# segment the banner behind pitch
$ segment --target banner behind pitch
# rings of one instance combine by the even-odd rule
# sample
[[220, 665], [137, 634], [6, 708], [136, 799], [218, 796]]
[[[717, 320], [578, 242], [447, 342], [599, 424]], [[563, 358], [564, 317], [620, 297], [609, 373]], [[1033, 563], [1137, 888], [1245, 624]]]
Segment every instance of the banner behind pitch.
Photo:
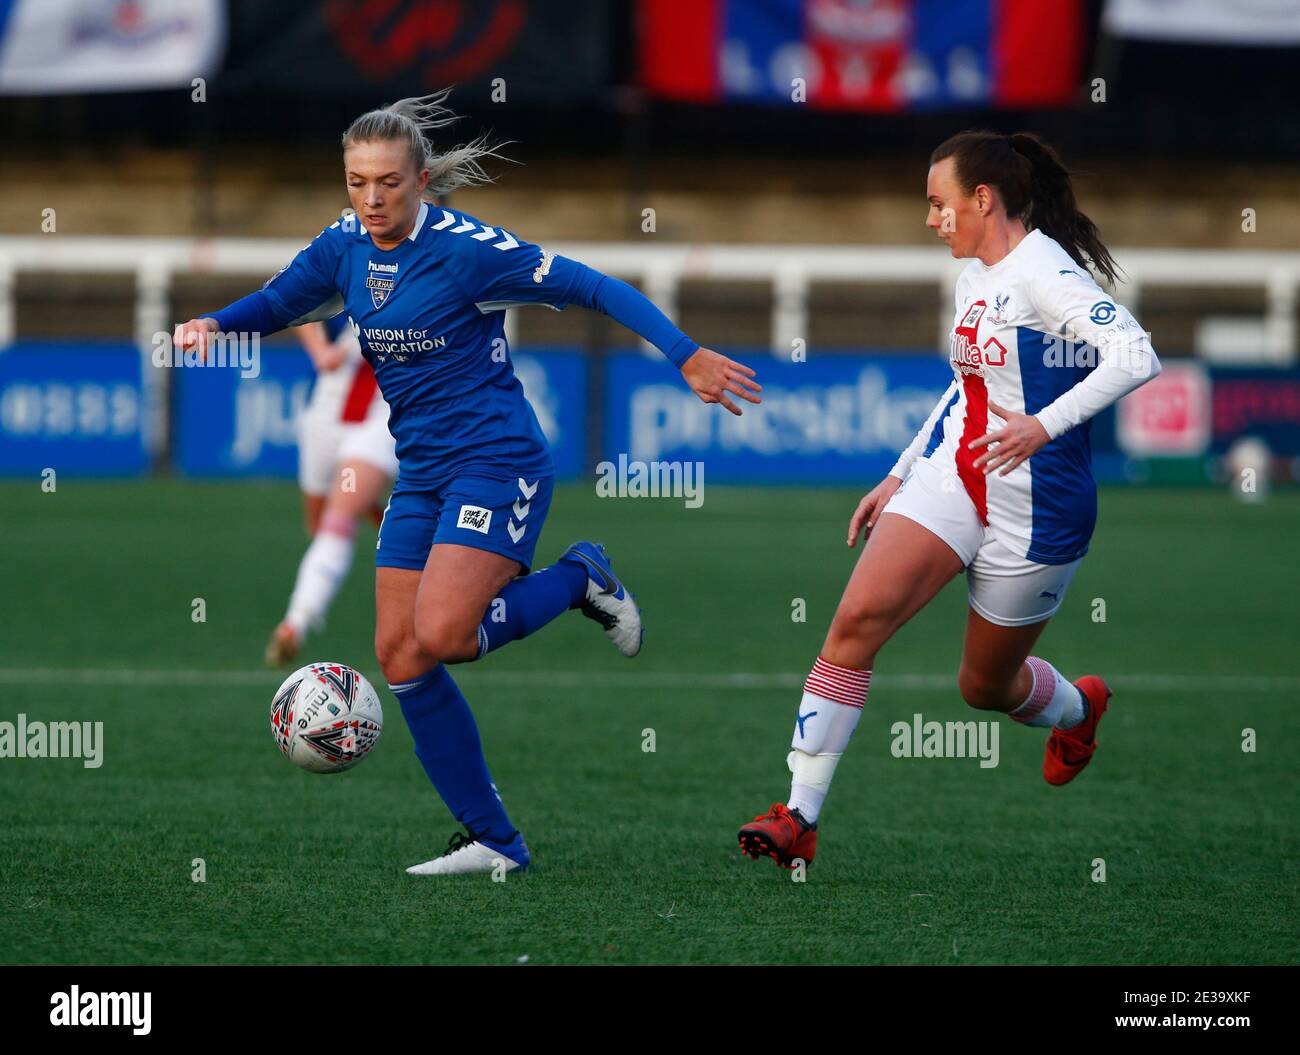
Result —
[[[263, 348], [259, 377], [241, 378], [238, 370], [197, 368], [175, 370], [174, 452], [178, 469], [186, 475], [200, 477], [249, 476], [294, 477], [297, 470], [297, 420], [310, 396], [313, 375], [309, 358], [295, 349]], [[582, 354], [567, 350], [512, 356], [515, 370], [551, 444], [558, 479], [577, 476], [582, 464], [586, 369]]]
[[20, 342], [0, 351], [0, 473], [11, 476], [37, 475], [47, 468], [78, 475], [129, 475], [143, 472], [148, 463], [143, 437], [143, 400], [140, 353], [131, 343], [79, 342]]
[[737, 417], [716, 406], [705, 406], [663, 362], [633, 352], [612, 357], [607, 370], [606, 425], [602, 446], [603, 458], [616, 462], [620, 452], [637, 461], [705, 461], [710, 481], [741, 483], [857, 483], [886, 473], [917, 432], [953, 378], [949, 364], [938, 356], [884, 352], [872, 355], [830, 355], [799, 363], [775, 362], [767, 351], [728, 351], [758, 369], [763, 389], [761, 407], [741, 403], [745, 415]]

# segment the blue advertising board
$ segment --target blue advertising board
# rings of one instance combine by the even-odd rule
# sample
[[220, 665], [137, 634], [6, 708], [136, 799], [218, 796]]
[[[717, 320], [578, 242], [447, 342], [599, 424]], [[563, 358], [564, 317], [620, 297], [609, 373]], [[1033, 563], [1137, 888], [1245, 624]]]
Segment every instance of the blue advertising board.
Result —
[[1225, 452], [1239, 437], [1250, 436], [1263, 440], [1275, 454], [1293, 457], [1300, 455], [1300, 369], [1275, 367], [1215, 367], [1210, 370], [1212, 385], [1212, 423], [1211, 450], [1215, 453]]
[[812, 355], [802, 364], [776, 360], [766, 351], [728, 352], [756, 369], [763, 388], [761, 407], [742, 403], [743, 417], [735, 416], [718, 407], [704, 405], [663, 361], [632, 352], [612, 356], [606, 374], [606, 418], [601, 457], [614, 463], [621, 454], [634, 461], [698, 461], [706, 463], [708, 480], [720, 483], [866, 483], [885, 475], [913, 438], [953, 378], [948, 362], [936, 355], [898, 353]]
[[49, 342], [23, 341], [0, 350], [0, 473], [10, 476], [38, 474], [47, 468], [85, 476], [120, 476], [143, 473], [149, 462], [144, 440], [144, 405], [140, 353], [134, 344], [117, 342]]
[[[259, 476], [292, 478], [297, 472], [297, 420], [309, 398], [314, 375], [308, 356], [293, 347], [263, 347], [256, 377], [242, 377], [239, 369], [194, 367], [174, 371], [174, 450], [179, 471], [194, 477]], [[537, 354], [513, 354], [514, 367], [550, 441], [558, 478], [571, 478], [581, 471], [585, 442], [586, 368], [584, 355], [574, 350], [536, 350]]]

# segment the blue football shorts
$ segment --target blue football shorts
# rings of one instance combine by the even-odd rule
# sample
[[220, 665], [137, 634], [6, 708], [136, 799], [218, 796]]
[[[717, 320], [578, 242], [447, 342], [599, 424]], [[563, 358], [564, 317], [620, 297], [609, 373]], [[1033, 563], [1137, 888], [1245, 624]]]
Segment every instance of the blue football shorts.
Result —
[[396, 482], [381, 524], [376, 549], [376, 566], [422, 570], [434, 544], [456, 544], [490, 551], [518, 561], [527, 574], [553, 496], [554, 477], [504, 480], [464, 473], [435, 489]]

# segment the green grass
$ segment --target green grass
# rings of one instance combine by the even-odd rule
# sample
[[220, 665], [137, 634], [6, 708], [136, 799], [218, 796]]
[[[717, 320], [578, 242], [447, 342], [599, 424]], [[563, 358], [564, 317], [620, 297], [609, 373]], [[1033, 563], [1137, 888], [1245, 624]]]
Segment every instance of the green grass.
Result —
[[[954, 583], [881, 656], [878, 681], [823, 818], [820, 853], [805, 882], [737, 855], [733, 829], [788, 791], [785, 759], [799, 681], [815, 655], [854, 558], [841, 541], [855, 492], [711, 488], [700, 510], [667, 500], [599, 501], [584, 487], [559, 493], [538, 554], [546, 562], [576, 537], [604, 540], [648, 612], [647, 648], [632, 664], [616, 655], [593, 625], [574, 615], [456, 675], [475, 709], [498, 786], [535, 856], [530, 875], [413, 880], [402, 867], [439, 853], [454, 826], [417, 764], [395, 700], [382, 690], [388, 722], [375, 756], [348, 774], [324, 779], [290, 767], [273, 747], [266, 714], [278, 674], [256, 674], [265, 635], [280, 616], [303, 545], [295, 491], [284, 485], [61, 482], [53, 495], [33, 483], [0, 485], [7, 563], [0, 603], [0, 720], [102, 720], [106, 761], [95, 771], [74, 760], [0, 759], [6, 822], [0, 826], [0, 961], [11, 963], [528, 963], [1298, 963], [1297, 737], [1300, 496], [1285, 493], [1256, 508], [1207, 491], [1105, 491], [1095, 546], [1038, 650], [1072, 676], [1093, 671], [1121, 678], [1096, 764], [1068, 789], [1049, 789], [1040, 776], [1043, 732], [1002, 724], [1000, 765], [891, 757], [889, 725], [918, 711], [940, 721], [969, 715], [953, 689], [888, 680], [891, 673], [951, 676], [959, 658], [965, 587]], [[348, 660], [383, 687], [372, 654], [371, 530], [325, 633], [309, 642], [307, 657]], [[113, 669], [220, 672], [209, 682], [85, 673]], [[1219, 691], [1123, 679], [1137, 675], [1215, 676]], [[789, 684], [725, 685], [737, 671], [787, 677]], [[207, 882], [191, 882], [193, 858], [206, 860]], [[1244, 727], [1256, 730], [1258, 751], [1240, 750]], [[807, 601], [807, 622], [791, 622], [793, 599]], [[192, 599], [206, 600], [207, 622], [192, 622]], [[1093, 859], [1105, 859], [1106, 883], [1090, 881]], [[642, 730], [655, 729], [657, 751], [642, 751]], [[1106, 622], [1093, 621], [1093, 598], [1106, 600]]]

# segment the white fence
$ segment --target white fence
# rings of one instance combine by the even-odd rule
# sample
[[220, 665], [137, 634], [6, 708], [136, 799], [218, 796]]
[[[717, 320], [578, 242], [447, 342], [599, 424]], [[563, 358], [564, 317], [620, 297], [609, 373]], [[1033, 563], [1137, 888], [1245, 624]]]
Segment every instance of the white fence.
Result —
[[[547, 243], [548, 248], [639, 284], [670, 317], [675, 315], [678, 289], [684, 279], [769, 281], [773, 291], [769, 340], [775, 355], [788, 356], [793, 341], [808, 334], [808, 292], [816, 281], [855, 282], [866, 284], [934, 283], [939, 291], [936, 348], [946, 348], [953, 286], [963, 262], [952, 260], [941, 247], [644, 244], [638, 243]], [[135, 275], [135, 332], [142, 349], [149, 349], [155, 334], [172, 329], [169, 292], [174, 274], [248, 275], [250, 290], [289, 261], [303, 243], [289, 240], [84, 238], [52, 235], [40, 237], [0, 238], [0, 348], [14, 340], [16, 327], [15, 278], [19, 272], [109, 273]], [[1139, 316], [1143, 286], [1250, 288], [1263, 290], [1266, 296], [1261, 357], [1275, 363], [1292, 363], [1297, 357], [1295, 314], [1300, 281], [1300, 252], [1227, 250], [1113, 249], [1129, 277], [1117, 296]]]

